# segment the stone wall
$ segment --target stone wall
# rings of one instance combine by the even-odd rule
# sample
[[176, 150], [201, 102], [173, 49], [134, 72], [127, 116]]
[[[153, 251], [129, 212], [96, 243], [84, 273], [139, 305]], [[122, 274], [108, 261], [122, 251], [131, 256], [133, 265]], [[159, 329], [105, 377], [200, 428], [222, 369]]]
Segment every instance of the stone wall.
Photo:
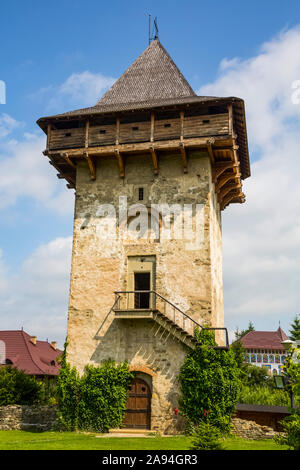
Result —
[[[95, 181], [91, 181], [87, 162], [79, 162], [77, 166], [76, 193], [72, 263], [68, 323], [68, 343], [67, 354], [69, 362], [82, 372], [86, 364], [98, 365], [102, 360], [110, 358], [118, 362], [127, 360], [131, 366], [147, 367], [151, 372], [152, 387], [151, 426], [153, 430], [170, 434], [181, 430], [183, 425], [173, 414], [178, 402], [180, 390], [177, 377], [188, 348], [171, 335], [167, 339], [162, 330], [158, 332], [154, 321], [114, 319], [113, 315], [106, 317], [114, 302], [114, 290], [131, 290], [128, 269], [129, 260], [135, 257], [155, 258], [154, 283], [151, 287], [201, 324], [222, 327], [223, 321], [221, 218], [220, 209], [215, 197], [208, 152], [190, 152], [189, 156], [189, 173], [183, 174], [181, 156], [177, 154], [165, 154], [160, 156], [158, 176], [153, 176], [153, 166], [149, 155], [127, 156], [126, 161], [126, 174], [124, 179], [120, 178], [116, 160], [103, 157], [97, 161], [97, 177]], [[182, 204], [202, 205], [203, 221], [195, 232], [200, 236], [200, 242], [174, 238], [166, 239], [162, 237], [134, 239], [119, 237], [119, 214], [117, 209], [117, 230], [115, 239], [110, 236], [102, 238], [106, 229], [109, 235], [114, 228], [113, 217], [104, 219], [99, 214], [99, 204], [111, 204], [118, 209], [120, 196], [127, 197], [128, 206], [139, 203], [139, 187], [144, 188], [144, 199], [140, 202], [148, 207], [153, 204]], [[175, 215], [173, 225], [178, 222]], [[193, 218], [194, 228], [197, 222]]]
[[242, 438], [247, 439], [259, 440], [270, 439], [274, 438], [279, 433], [272, 428], [267, 426], [265, 426], [258, 424], [254, 421], [238, 418], [232, 418], [232, 433]]
[[0, 430], [14, 430], [37, 431], [45, 431], [57, 429], [57, 413], [56, 406], [40, 406], [18, 405], [12, 405], [8, 406], [4, 406], [0, 407]]
[[261, 426], [266, 426], [273, 429], [275, 431], [282, 431], [281, 421], [286, 417], [290, 415], [287, 407], [281, 406], [264, 405], [242, 404], [236, 404], [236, 410], [235, 417], [243, 420], [252, 421], [256, 423]]

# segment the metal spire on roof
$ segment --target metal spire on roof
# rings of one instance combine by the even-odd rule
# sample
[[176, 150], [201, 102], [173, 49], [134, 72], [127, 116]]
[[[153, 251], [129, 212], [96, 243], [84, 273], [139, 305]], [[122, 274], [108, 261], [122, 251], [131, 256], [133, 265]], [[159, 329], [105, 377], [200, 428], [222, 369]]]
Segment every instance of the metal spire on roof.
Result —
[[152, 34], [151, 33], [151, 14], [149, 14], [149, 24], [148, 41], [150, 46], [151, 41], [159, 38], [158, 34], [159, 30], [158, 29], [157, 18], [156, 16], [153, 23]]

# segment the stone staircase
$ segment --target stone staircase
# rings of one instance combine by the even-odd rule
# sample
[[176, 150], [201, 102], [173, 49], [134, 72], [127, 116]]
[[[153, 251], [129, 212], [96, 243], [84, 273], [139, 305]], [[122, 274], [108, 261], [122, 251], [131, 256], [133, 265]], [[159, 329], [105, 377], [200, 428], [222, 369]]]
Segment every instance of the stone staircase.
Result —
[[[216, 349], [228, 349], [228, 334], [226, 328], [204, 328], [196, 321], [181, 310], [167, 299], [154, 291], [115, 291], [116, 298], [115, 302], [110, 312], [114, 312], [115, 318], [124, 319], [152, 319], [158, 327], [154, 335], [161, 334], [161, 339], [166, 340], [170, 335], [177, 340], [187, 345], [189, 348], [194, 349], [198, 343], [195, 337], [195, 329], [204, 330], [224, 330], [225, 336], [225, 346], [217, 346]], [[139, 302], [136, 302], [136, 296], [138, 296], [143, 293], [145, 299], [145, 294], [149, 294], [149, 304], [155, 305], [155, 308], [140, 308]]]
[[181, 327], [167, 316], [158, 310], [156, 309], [152, 309], [134, 310], [136, 309], [122, 310], [114, 309], [115, 318], [124, 319], [151, 319], [159, 326], [154, 334], [156, 336], [161, 333], [161, 338], [165, 341], [170, 335], [174, 338], [190, 347], [190, 348], [194, 349], [197, 343], [197, 341], [193, 334], [190, 333]]

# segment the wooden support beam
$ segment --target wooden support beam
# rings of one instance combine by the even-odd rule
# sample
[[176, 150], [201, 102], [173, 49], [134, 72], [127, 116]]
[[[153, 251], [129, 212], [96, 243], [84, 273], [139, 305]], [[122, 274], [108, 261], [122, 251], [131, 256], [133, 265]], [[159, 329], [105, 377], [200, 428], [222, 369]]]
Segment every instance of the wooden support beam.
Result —
[[48, 151], [50, 148], [51, 134], [52, 126], [53, 125], [49, 124], [47, 126], [47, 139], [46, 150]]
[[125, 177], [125, 168], [123, 158], [119, 150], [120, 149], [115, 149], [115, 155], [117, 159], [119, 167], [120, 177], [123, 178]]
[[91, 179], [94, 180], [96, 179], [96, 168], [92, 159], [89, 155], [87, 151], [84, 156], [85, 156], [86, 161], [87, 160], [90, 171]]
[[183, 165], [183, 169], [184, 173], [187, 173], [188, 171], [188, 166], [187, 155], [184, 143], [182, 141], [180, 144], [180, 148], [181, 154]]
[[66, 161], [72, 168], [76, 169], [76, 165], [73, 162], [69, 156], [69, 155], [70, 154], [66, 153], [62, 155], [63, 157]]
[[232, 135], [233, 133], [233, 108], [232, 104], [229, 104], [228, 107], [229, 124], [229, 134]]
[[236, 190], [240, 190], [242, 186], [242, 185], [239, 181], [238, 183], [234, 182], [227, 186], [223, 187], [220, 191], [218, 195], [219, 201], [220, 203], [224, 197], [230, 192], [235, 189]]
[[155, 120], [155, 115], [152, 111], [151, 116], [151, 122], [150, 127], [151, 125], [150, 134], [150, 142], [153, 142], [154, 140], [154, 136]]
[[58, 179], [63, 179], [67, 178], [74, 179], [74, 173], [58, 173], [57, 175]]
[[221, 204], [221, 210], [224, 210], [227, 205], [234, 199], [239, 199], [241, 203], [245, 202], [245, 194], [240, 191], [236, 190], [232, 190], [223, 200]]
[[213, 183], [216, 183], [218, 179], [224, 172], [225, 171], [231, 168], [237, 167], [239, 165], [233, 164], [232, 160], [227, 162], [218, 162], [214, 164], [213, 169]]
[[184, 137], [184, 111], [181, 111], [180, 114], [181, 129], [180, 134], [180, 140], [183, 141]]
[[116, 136], [115, 145], [119, 145], [120, 133], [120, 118], [117, 118], [116, 121]]
[[158, 159], [157, 154], [153, 146], [150, 147], [150, 151], [152, 158], [152, 159], [154, 170], [154, 174], [157, 175], [158, 175]]
[[216, 192], [219, 193], [221, 188], [229, 181], [233, 179], [235, 179], [237, 183], [238, 181], [239, 183], [241, 174], [239, 173], [229, 173], [231, 174], [226, 174], [217, 181], [216, 188]]
[[207, 148], [210, 158], [212, 164], [216, 163], [215, 162], [215, 158], [212, 146], [214, 144], [215, 140], [214, 138], [211, 138], [207, 140]]
[[88, 148], [89, 144], [89, 120], [86, 121], [85, 136], [85, 148]]

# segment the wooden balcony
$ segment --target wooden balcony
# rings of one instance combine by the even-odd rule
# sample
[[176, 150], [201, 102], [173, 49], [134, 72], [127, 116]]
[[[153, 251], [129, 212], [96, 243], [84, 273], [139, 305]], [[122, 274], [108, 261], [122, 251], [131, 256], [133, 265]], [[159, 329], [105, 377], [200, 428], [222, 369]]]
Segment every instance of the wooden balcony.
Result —
[[144, 142], [156, 142], [160, 141], [184, 138], [193, 138], [226, 135], [229, 133], [229, 117], [227, 112], [223, 114], [180, 117], [171, 119], [156, 119], [145, 121], [127, 122], [117, 121], [112, 124], [94, 125], [91, 123], [86, 127], [63, 129], [59, 129], [51, 128], [48, 136], [48, 150], [78, 149], [81, 148]]
[[[181, 156], [183, 172], [187, 174], [188, 170], [189, 151], [198, 150], [208, 152], [212, 165], [213, 181], [221, 211], [231, 203], [242, 203], [246, 200], [242, 190], [240, 163], [238, 152], [237, 137], [234, 131], [233, 122], [232, 107], [228, 105], [228, 111], [214, 114], [198, 114], [193, 111], [183, 111], [167, 115], [150, 112], [146, 115], [139, 115], [81, 120], [75, 120], [72, 128], [72, 121], [66, 121], [48, 124], [47, 131], [47, 148], [44, 153], [50, 158], [50, 162], [58, 171], [58, 177], [67, 179], [69, 188], [76, 188], [76, 166], [78, 161], [83, 160], [87, 162], [92, 180], [96, 180], [97, 159], [102, 156], [114, 158], [118, 162], [120, 178], [124, 178], [126, 169], [126, 155], [135, 154], [148, 154], [152, 161], [154, 174], [158, 176], [160, 156], [165, 152], [177, 153]], [[59, 126], [67, 128], [55, 128]]]

